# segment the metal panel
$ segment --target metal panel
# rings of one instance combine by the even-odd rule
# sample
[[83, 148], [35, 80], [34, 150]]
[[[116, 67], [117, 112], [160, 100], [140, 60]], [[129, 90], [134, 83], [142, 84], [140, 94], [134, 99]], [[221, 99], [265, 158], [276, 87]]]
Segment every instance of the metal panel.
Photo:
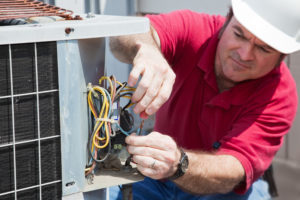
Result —
[[121, 35], [139, 33], [145, 32], [149, 30], [149, 20], [145, 18], [139, 17], [126, 17], [114, 16], [102, 15], [98, 15], [91, 18], [86, 18], [83, 20], [59, 21], [54, 23], [34, 24], [14, 26], [5, 26], [0, 32], [0, 44], [6, 44], [27, 43], [31, 42], [54, 41], [63, 40], [82, 39], [103, 37]]
[[77, 40], [72, 40], [70, 41], [66, 41], [58, 42], [59, 87], [60, 93], [60, 113], [62, 153], [62, 163], [63, 171], [62, 175], [63, 183], [63, 195], [78, 192], [84, 187], [85, 182], [84, 175], [82, 170], [85, 166], [86, 154], [85, 154], [87, 138], [88, 125], [87, 118], [82, 116], [87, 116], [86, 93], [86, 86], [83, 73]]
[[[46, 134], [40, 126], [40, 119], [43, 114], [38, 108], [45, 103], [41, 98], [48, 92], [59, 93], [60, 115], [61, 131], [63, 136], [61, 139], [63, 173], [62, 181], [63, 195], [74, 193], [81, 191], [85, 185], [85, 179], [84, 172], [86, 161], [86, 149], [88, 125], [87, 118], [86, 87], [88, 82], [96, 83], [98, 78], [104, 73], [104, 37], [109, 36], [129, 34], [144, 32], [149, 30], [149, 21], [142, 18], [128, 17], [104, 16], [96, 16], [95, 18], [78, 21], [54, 22], [56, 23], [13, 26], [8, 26], [0, 31], [0, 44], [4, 44], [8, 47], [7, 51], [11, 52], [10, 46], [5, 44], [16, 44], [32, 42], [51, 41], [59, 40], [57, 48], [58, 54], [59, 89], [47, 89], [47, 91], [39, 92], [39, 88], [47, 87], [47, 85], [40, 85], [37, 78], [24, 78], [20, 71], [16, 71], [25, 82], [26, 90], [26, 96], [35, 95], [35, 102], [33, 106], [36, 112], [37, 124], [28, 118], [23, 119], [31, 122], [35, 128], [37, 134], [31, 136], [24, 141], [18, 134], [18, 129], [15, 128], [20, 115], [15, 115], [16, 106], [11, 103], [21, 96], [25, 96], [14, 89], [17, 84], [13, 84], [14, 76], [12, 64], [12, 59], [6, 59], [6, 64], [1, 66], [1, 75], [8, 74], [10, 82], [7, 86], [7, 91], [1, 91], [2, 98], [0, 103], [10, 104], [10, 109], [4, 109], [4, 112], [12, 116], [7, 120], [11, 122], [2, 126], [9, 131], [11, 131], [10, 138], [0, 138], [9, 140], [10, 145], [8, 151], [4, 152], [0, 152], [9, 161], [8, 165], [13, 165], [13, 171], [11, 175], [12, 185], [0, 196], [5, 198], [14, 199], [21, 195], [25, 196], [33, 194], [38, 196], [28, 199], [54, 199], [56, 194], [46, 193], [53, 184], [61, 184], [60, 178], [50, 181], [48, 177], [44, 177], [43, 166], [45, 163], [42, 158], [49, 158], [43, 152], [47, 150], [48, 140], [56, 140], [60, 141], [60, 136], [56, 135], [51, 135], [44, 138], [43, 134]], [[27, 180], [18, 173], [18, 169], [23, 163], [18, 162], [18, 158], [23, 155], [18, 153], [26, 153], [25, 149], [27, 143], [33, 143], [36, 150], [28, 152], [27, 156], [31, 155], [36, 157], [35, 166], [35, 173]], [[21, 188], [17, 185], [22, 181], [27, 185], [26, 181], [33, 181], [25, 188]], [[36, 56], [32, 56], [32, 63], [38, 63], [35, 59]], [[65, 28], [70, 28], [71, 32], [67, 33]], [[32, 70], [36, 75], [40, 73], [36, 70]], [[6, 57], [11, 57], [11, 53], [8, 52]], [[32, 86], [32, 81], [37, 83]], [[39, 53], [34, 49], [35, 54]], [[87, 193], [82, 196], [89, 196]], [[61, 150], [58, 147], [54, 149]], [[47, 79], [48, 75], [43, 78]], [[22, 34], [20, 38], [20, 31]], [[6, 145], [0, 147], [6, 147]]]
[[[289, 138], [292, 131], [291, 131], [286, 135], [285, 135], [283, 144], [282, 146], [279, 150], [276, 155], [276, 158], [283, 159], [287, 159], [288, 157], [288, 148]], [[291, 60], [291, 55], [288, 55], [284, 60], [284, 61], [290, 70], [291, 70], [290, 62]], [[292, 71], [291, 72], [292, 74]]]
[[[134, 15], [136, 10], [135, 5], [136, 4], [135, 0], [78, 0], [74, 2], [74, 0], [56, 0], [56, 5], [63, 8], [66, 8], [75, 12], [80, 13], [104, 14], [108, 13], [113, 9], [118, 12], [114, 12], [115, 15]], [[123, 11], [125, 7], [125, 14]]]
[[287, 142], [288, 136], [285, 136], [283, 145], [282, 146], [279, 150], [276, 155], [276, 158], [285, 159], [288, 157], [287, 150]]
[[48, 4], [55, 5], [55, 0], [42, 0], [43, 2]]
[[163, 0], [165, 1], [157, 0], [138, 0], [137, 3], [138, 4], [137, 8], [137, 12], [148, 13], [163, 13], [173, 11], [179, 9], [188, 9], [196, 11], [209, 13], [212, 14], [220, 14], [225, 15], [227, 12], [230, 4], [230, 0], [221, 0], [223, 1], [217, 0], [188, 0], [184, 1], [180, 0]]
[[287, 162], [285, 160], [281, 160], [281, 161], [276, 160], [273, 165], [274, 169], [274, 176], [276, 183], [279, 195], [280, 196], [273, 199], [278, 200], [295, 200], [299, 199], [300, 195], [300, 166], [295, 165]]
[[58, 42], [59, 87], [60, 101], [60, 109], [62, 154], [62, 176], [63, 196], [81, 192], [87, 192], [114, 185], [123, 184], [140, 180], [144, 177], [134, 174], [124, 172], [104, 171], [96, 174], [92, 184], [87, 184], [84, 173], [87, 157], [87, 143], [89, 127], [88, 120], [89, 114], [87, 108], [87, 85], [89, 82], [96, 84], [101, 76], [104, 75], [104, 66], [105, 38], [94, 39], [74, 40]]
[[[300, 121], [299, 108], [297, 114], [297, 115], [293, 124], [293, 126], [288, 136], [287, 141], [288, 158], [290, 161], [295, 162], [300, 166], [300, 148], [299, 146], [300, 136], [299, 132], [300, 128]], [[300, 52], [293, 53], [295, 54], [290, 55], [290, 68], [298, 86], [297, 88], [298, 92], [298, 96], [300, 93], [300, 86], [299, 88], [300, 82]], [[299, 104], [298, 107], [300, 106]]]
[[58, 42], [58, 53], [60, 96], [60, 113], [62, 140], [62, 163], [63, 171], [62, 175], [63, 189], [63, 195], [66, 195], [82, 191], [85, 185], [85, 180], [84, 171], [87, 158], [86, 157], [86, 148], [88, 133], [88, 125], [87, 94], [87, 86], [88, 82], [96, 83], [98, 78], [102, 76], [104, 72], [104, 56], [105, 52], [104, 48], [105, 40], [104, 38], [100, 38], [96, 39], [75, 40]]
[[100, 0], [86, 0], [85, 3], [85, 13], [101, 14], [101, 4]]
[[85, 0], [55, 0], [55, 5], [56, 5], [63, 8], [71, 10], [76, 13], [84, 13], [85, 9], [84, 11], [84, 4]]
[[[112, 15], [134, 15], [135, 13], [135, 1], [133, 0], [102, 0], [101, 3], [102, 7], [101, 7], [103, 14]], [[105, 66], [109, 66], [106, 69], [106, 73], [109, 74], [114, 74], [117, 78], [119, 81], [124, 82], [122, 81], [127, 81], [131, 67], [132, 65], [127, 64], [121, 62], [115, 58], [111, 52], [112, 51], [106, 51], [105, 60]], [[107, 49], [109, 49], [109, 44], [107, 39], [106, 44]]]

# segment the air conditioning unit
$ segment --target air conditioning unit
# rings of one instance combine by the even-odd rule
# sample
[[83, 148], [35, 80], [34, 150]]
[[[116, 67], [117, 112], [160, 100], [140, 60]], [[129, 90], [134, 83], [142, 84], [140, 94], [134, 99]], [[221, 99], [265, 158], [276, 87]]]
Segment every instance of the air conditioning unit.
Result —
[[[88, 184], [84, 172], [87, 159], [87, 145], [89, 126], [89, 113], [87, 103], [87, 86], [89, 82], [96, 84], [101, 76], [105, 74], [105, 37], [146, 32], [149, 28], [149, 22], [146, 18], [97, 15], [88, 17], [82, 16], [83, 20], [65, 21], [60, 21], [45, 23], [5, 26], [0, 26], [0, 161], [0, 200], [21, 199], [30, 199], [51, 200], [58, 199], [71, 194], [88, 191], [128, 182], [128, 177], [117, 179], [113, 176], [101, 174], [95, 179], [93, 184]], [[134, 177], [131, 181], [135, 181]]]

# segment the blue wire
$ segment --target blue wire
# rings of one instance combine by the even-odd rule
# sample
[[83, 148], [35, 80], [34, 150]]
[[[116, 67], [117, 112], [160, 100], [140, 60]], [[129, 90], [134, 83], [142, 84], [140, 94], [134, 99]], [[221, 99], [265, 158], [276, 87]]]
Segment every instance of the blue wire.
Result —
[[108, 91], [104, 88], [103, 89], [105, 92], [109, 101], [109, 106], [110, 104], [109, 109], [108, 117], [109, 115], [110, 117], [112, 107], [112, 103], [110, 95]]
[[[102, 88], [106, 94], [107, 96], [108, 102], [109, 100], [109, 106], [110, 104], [109, 108], [109, 112], [108, 115], [109, 117], [112, 111], [112, 103], [110, 95], [108, 91], [104, 88]], [[127, 131], [123, 130], [121, 126], [117, 123], [116, 122], [116, 126], [119, 128], [121, 132], [127, 136], [130, 135], [133, 131], [134, 133], [134, 129], [132, 129], [129, 131]], [[138, 131], [136, 132], [141, 132], [139, 131]], [[105, 127], [104, 125], [103, 128]]]
[[[130, 131], [127, 131], [123, 130], [121, 126], [117, 123], [116, 122], [116, 126], [119, 128], [121, 132], [127, 136], [131, 134], [134, 130], [135, 129], [131, 129]], [[109, 102], [111, 106], [108, 108], [110, 108], [109, 111], [109, 115], [107, 116], [110, 116], [111, 111], [112, 107], [112, 103], [110, 96], [107, 90], [105, 88], [104, 90], [106, 93], [109, 100]]]
[[121, 126], [117, 123], [116, 124], [118, 128], [119, 128], [121, 132], [127, 136], [131, 134], [133, 131], [134, 133], [134, 129], [132, 129], [129, 131], [127, 131], [123, 130]]

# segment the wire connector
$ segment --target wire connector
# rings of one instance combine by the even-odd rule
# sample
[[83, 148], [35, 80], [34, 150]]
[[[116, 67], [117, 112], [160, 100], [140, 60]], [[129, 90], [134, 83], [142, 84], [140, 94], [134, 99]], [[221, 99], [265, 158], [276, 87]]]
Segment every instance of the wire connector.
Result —
[[99, 95], [97, 94], [93, 88], [93, 85], [90, 83], [88, 83], [87, 88], [87, 90], [92, 92], [93, 96], [97, 98], [98, 99], [99, 99]]
[[114, 124], [114, 123], [118, 123], [118, 121], [113, 119], [103, 118], [96, 118], [96, 121], [101, 121], [108, 122]]

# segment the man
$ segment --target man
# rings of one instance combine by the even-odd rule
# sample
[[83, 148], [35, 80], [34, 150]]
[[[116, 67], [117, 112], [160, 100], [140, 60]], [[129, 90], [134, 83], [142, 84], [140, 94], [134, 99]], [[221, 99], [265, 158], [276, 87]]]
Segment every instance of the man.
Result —
[[[156, 121], [154, 131], [146, 136], [127, 136], [128, 150], [139, 171], [147, 177], [144, 181], [133, 184], [133, 199], [255, 199], [270, 199], [267, 184], [260, 178], [271, 163], [274, 156], [282, 144], [284, 136], [290, 128], [296, 112], [297, 98], [295, 83], [287, 67], [282, 61], [286, 54], [300, 50], [300, 3], [296, 0], [285, 1], [281, 0], [232, 0], [232, 10], [227, 17], [213, 16], [186, 10], [167, 14], [146, 16], [151, 20], [151, 29], [149, 33], [115, 38], [111, 39], [110, 45], [115, 56], [122, 61], [134, 64], [127, 83], [133, 86], [142, 77], [131, 100], [137, 103], [133, 110], [143, 118], [156, 113]], [[116, 193], [116, 188], [110, 188], [111, 199], [120, 194]]]

